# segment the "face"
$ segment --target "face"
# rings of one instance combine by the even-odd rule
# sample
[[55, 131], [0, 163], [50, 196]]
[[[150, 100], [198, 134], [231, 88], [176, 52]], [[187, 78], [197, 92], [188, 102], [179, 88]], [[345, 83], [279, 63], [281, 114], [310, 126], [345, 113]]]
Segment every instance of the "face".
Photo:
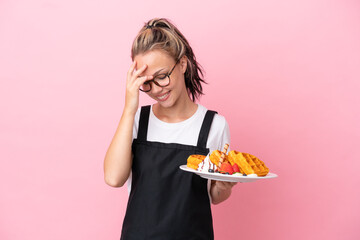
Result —
[[[185, 98], [189, 98], [185, 85], [184, 74], [186, 70], [186, 59], [182, 58], [178, 63], [173, 70], [170, 76], [170, 84], [165, 87], [161, 87], [151, 82], [151, 90], [146, 93], [160, 104], [161, 107], [169, 108], [177, 104], [182, 100], [185, 100]], [[174, 66], [176, 62], [175, 60], [164, 52], [160, 50], [154, 50], [138, 55], [133, 59], [137, 62], [137, 69], [141, 68], [145, 63], [147, 66], [146, 70], [143, 72], [142, 76], [149, 75], [155, 76], [159, 74], [168, 74]]]

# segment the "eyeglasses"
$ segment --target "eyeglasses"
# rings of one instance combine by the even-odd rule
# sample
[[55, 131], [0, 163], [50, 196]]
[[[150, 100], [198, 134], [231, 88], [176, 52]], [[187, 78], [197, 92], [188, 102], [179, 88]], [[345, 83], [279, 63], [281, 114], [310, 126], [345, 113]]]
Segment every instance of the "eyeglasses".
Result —
[[152, 82], [156, 85], [161, 87], [165, 87], [169, 85], [170, 83], [170, 76], [172, 73], [179, 60], [177, 60], [175, 64], [168, 74], [159, 74], [155, 76], [154, 77], [152, 80], [149, 80], [145, 82], [141, 85], [140, 90], [144, 92], [149, 92], [152, 88], [151, 82]]

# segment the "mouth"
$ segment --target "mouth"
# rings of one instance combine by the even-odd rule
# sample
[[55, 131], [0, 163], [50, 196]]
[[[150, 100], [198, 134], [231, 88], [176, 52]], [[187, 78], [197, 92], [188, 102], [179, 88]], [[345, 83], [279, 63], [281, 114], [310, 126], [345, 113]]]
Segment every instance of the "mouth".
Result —
[[170, 91], [164, 94], [160, 95], [159, 94], [156, 98], [160, 101], [164, 101], [167, 100], [170, 94]]

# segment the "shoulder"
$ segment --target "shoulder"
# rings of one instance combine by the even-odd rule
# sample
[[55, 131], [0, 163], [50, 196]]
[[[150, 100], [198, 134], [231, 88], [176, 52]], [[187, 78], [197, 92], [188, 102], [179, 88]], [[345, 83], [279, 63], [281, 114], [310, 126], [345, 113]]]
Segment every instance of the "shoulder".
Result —
[[134, 117], [135, 124], [138, 124], [140, 118], [141, 110], [141, 109], [149, 106], [150, 107], [150, 111], [152, 106], [150, 105], [143, 105], [145, 106], [140, 106], [137, 110], [135, 114], [135, 119]]
[[[223, 129], [227, 127], [227, 122], [224, 116], [219, 113], [216, 110], [212, 110], [213, 111], [217, 112], [214, 116], [212, 124], [212, 127], [219, 129]], [[207, 108], [199, 104], [199, 106], [204, 115], [209, 110], [211, 110], [211, 109], [207, 109]]]
[[210, 130], [208, 138], [207, 146], [210, 150], [210, 152], [217, 149], [222, 149], [225, 143], [231, 144], [230, 143], [230, 130], [227, 122], [224, 116], [218, 113], [216, 115], [215, 113], [213, 120]]
[[219, 127], [225, 128], [227, 124], [227, 122], [224, 116], [220, 115], [221, 114], [217, 114], [214, 116], [213, 123], [213, 124]]

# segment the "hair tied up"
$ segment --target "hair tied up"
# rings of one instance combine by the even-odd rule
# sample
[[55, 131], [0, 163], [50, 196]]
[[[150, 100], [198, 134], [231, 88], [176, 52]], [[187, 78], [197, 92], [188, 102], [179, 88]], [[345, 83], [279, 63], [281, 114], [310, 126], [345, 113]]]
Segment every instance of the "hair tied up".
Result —
[[146, 29], [153, 29], [155, 27], [153, 25], [147, 24], [146, 27]]

